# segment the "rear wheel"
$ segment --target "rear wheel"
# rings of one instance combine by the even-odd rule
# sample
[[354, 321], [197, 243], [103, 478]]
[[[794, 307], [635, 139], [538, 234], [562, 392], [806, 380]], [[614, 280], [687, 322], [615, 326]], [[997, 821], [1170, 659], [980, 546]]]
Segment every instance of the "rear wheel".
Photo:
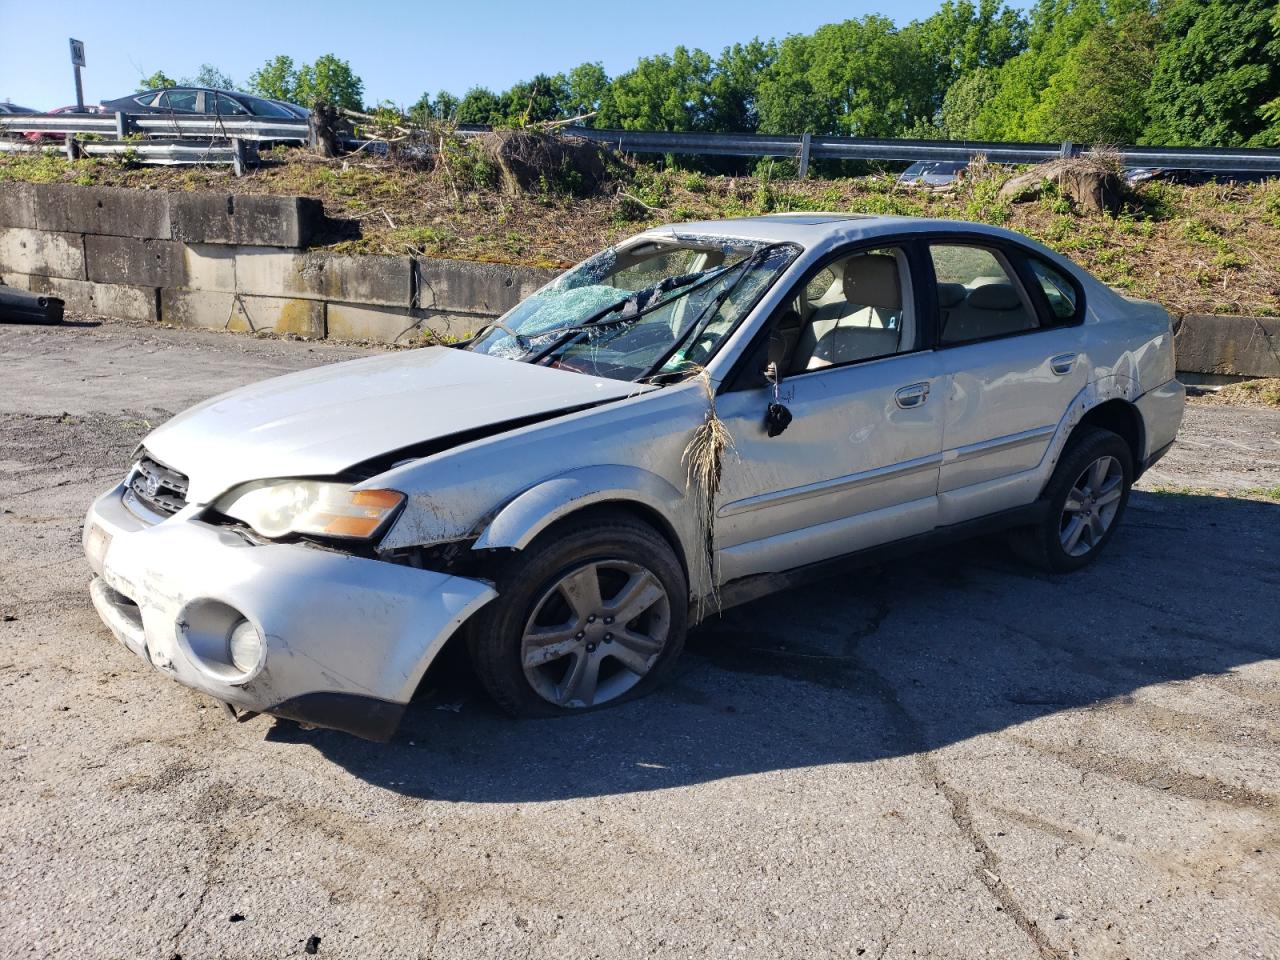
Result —
[[1044, 518], [1037, 525], [1013, 531], [1011, 544], [1022, 559], [1054, 572], [1070, 572], [1081, 568], [1094, 560], [1112, 536], [1126, 507], [1133, 478], [1132, 456], [1127, 443], [1118, 435], [1100, 428], [1088, 427], [1072, 440], [1057, 467], [1042, 499], [1047, 503]]
[[512, 556], [498, 573], [499, 598], [480, 612], [470, 628], [469, 651], [478, 677], [496, 703], [516, 716], [549, 716], [598, 708], [642, 695], [660, 682], [683, 649], [689, 595], [683, 571], [670, 545], [655, 530], [625, 514], [601, 511], [562, 523], [538, 537], [529, 547]]

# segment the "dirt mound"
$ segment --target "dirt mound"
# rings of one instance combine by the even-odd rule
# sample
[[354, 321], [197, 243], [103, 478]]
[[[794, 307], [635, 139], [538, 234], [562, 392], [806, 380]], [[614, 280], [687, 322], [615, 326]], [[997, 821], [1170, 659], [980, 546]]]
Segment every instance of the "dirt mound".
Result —
[[1042, 164], [1007, 181], [1000, 190], [1000, 197], [1016, 203], [1036, 199], [1043, 195], [1048, 184], [1056, 184], [1059, 193], [1073, 201], [1077, 208], [1085, 213], [1099, 215], [1114, 215], [1120, 210], [1126, 195], [1126, 186], [1119, 163], [1109, 155], [1089, 153], [1078, 157], [1057, 160]]
[[504, 189], [510, 196], [554, 186], [580, 196], [597, 193], [609, 180], [611, 167], [608, 150], [595, 142], [550, 131], [524, 129], [493, 131], [482, 136], [483, 149], [486, 156], [500, 172]]

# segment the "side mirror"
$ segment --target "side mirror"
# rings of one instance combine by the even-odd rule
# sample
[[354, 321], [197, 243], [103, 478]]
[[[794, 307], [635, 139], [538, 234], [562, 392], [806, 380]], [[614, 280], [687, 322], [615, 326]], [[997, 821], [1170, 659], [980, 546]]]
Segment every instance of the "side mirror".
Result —
[[790, 410], [779, 401], [779, 388], [781, 381], [781, 374], [776, 363], [771, 361], [767, 365], [764, 375], [766, 379], [772, 387], [773, 393], [773, 399], [768, 405], [765, 417], [765, 423], [767, 434], [770, 438], [778, 436], [785, 431], [792, 421], [793, 416]]

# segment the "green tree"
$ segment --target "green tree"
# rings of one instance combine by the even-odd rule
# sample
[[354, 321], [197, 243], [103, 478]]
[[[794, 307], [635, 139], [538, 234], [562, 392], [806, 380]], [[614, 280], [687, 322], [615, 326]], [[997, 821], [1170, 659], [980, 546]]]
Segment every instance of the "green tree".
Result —
[[1138, 142], [1147, 123], [1146, 96], [1152, 82], [1160, 24], [1155, 14], [1149, 10], [1131, 12], [1114, 23], [1105, 21], [1096, 25], [1068, 52], [1026, 122], [1031, 139], [1053, 141], [1069, 140], [1091, 144], [1130, 144]]
[[455, 118], [458, 110], [459, 99], [447, 91], [441, 89], [433, 99], [429, 93], [423, 93], [419, 99], [409, 109], [408, 113], [411, 119], [421, 123], [429, 119], [451, 120]]
[[759, 117], [759, 129], [768, 133], [799, 134], [807, 132], [820, 134], [833, 132], [837, 125], [835, 104], [816, 90], [813, 75], [814, 58], [817, 42], [813, 35], [789, 35], [780, 44], [774, 62], [761, 79], [757, 92], [757, 109]]
[[[1254, 139], [1263, 145], [1275, 147], [1280, 146], [1280, 95], [1262, 106], [1261, 114], [1267, 125]], [[1271, 21], [1272, 29], [1275, 36], [1280, 37], [1280, 3], [1277, 3], [1276, 11]]]
[[140, 92], [151, 90], [172, 88], [178, 84], [161, 71], [157, 71], [141, 80], [137, 89]]
[[358, 111], [363, 109], [363, 82], [352, 70], [348, 62], [330, 54], [325, 54], [309, 65], [305, 64], [298, 70], [295, 89], [296, 102], [307, 105], [317, 102], [324, 102]]
[[562, 116], [562, 104], [568, 100], [567, 82], [563, 75], [552, 77], [545, 74], [539, 74], [528, 81], [515, 84], [500, 97], [499, 111], [504, 122], [517, 126], [522, 126], [557, 119]]
[[685, 131], [706, 129], [712, 64], [710, 56], [704, 51], [677, 46], [673, 54], [642, 58], [633, 69], [614, 78], [602, 105], [598, 119], [598, 126], [640, 130]]
[[979, 70], [998, 67], [1024, 50], [1027, 42], [1028, 22], [1020, 11], [1010, 9], [1000, 0], [945, 0], [941, 8], [925, 20], [913, 22], [906, 30], [916, 33], [922, 51], [930, 66], [932, 81], [931, 101], [935, 110], [940, 110], [946, 94], [958, 80]]
[[490, 124], [502, 121], [499, 98], [491, 91], [483, 87], [472, 87], [462, 98], [457, 107], [456, 116], [457, 122], [461, 124]]
[[998, 69], [996, 89], [974, 121], [975, 134], [982, 139], [1016, 141], [1035, 139], [1035, 115], [1046, 89], [1072, 50], [1095, 26], [1107, 22], [1108, 6], [1119, 9], [1150, 5], [1150, 0], [1038, 0], [1030, 15], [1026, 49]]
[[[610, 80], [600, 62], [588, 62], [573, 68], [563, 80], [567, 95], [563, 106], [567, 117], [572, 117], [595, 111], [599, 111], [608, 91]], [[593, 125], [595, 118], [589, 118], [582, 123], [589, 126]]]
[[931, 123], [913, 130], [911, 135], [924, 138], [933, 137], [950, 140], [969, 140], [982, 139], [981, 115], [985, 106], [1000, 89], [998, 70], [980, 67], [962, 75], [950, 86], [945, 95], [939, 117]]
[[789, 35], [779, 47], [778, 56], [761, 81], [759, 93], [760, 126], [765, 132], [796, 134], [805, 132], [871, 137], [897, 135], [932, 113], [930, 67], [916, 31], [898, 31], [890, 19], [876, 15], [819, 27], [812, 36]]
[[349, 63], [331, 54], [320, 56], [313, 64], [303, 64], [295, 68], [293, 59], [283, 54], [273, 58], [249, 77], [249, 92], [268, 98], [288, 101], [308, 106], [317, 101], [322, 101], [353, 110], [363, 110], [363, 82], [351, 69]]
[[203, 87], [230, 91], [236, 88], [230, 76], [211, 64], [204, 63], [194, 77], [185, 77], [179, 82], [184, 86], [190, 86]]
[[735, 44], [724, 49], [714, 64], [708, 87], [709, 96], [707, 124], [709, 130], [727, 132], [754, 132], [759, 126], [757, 95], [762, 77], [777, 58], [777, 46], [771, 41], [763, 42], [756, 38], [744, 44]]
[[262, 67], [250, 75], [248, 83], [248, 91], [266, 98], [293, 102], [296, 95], [297, 74], [292, 58], [285, 55], [279, 55], [266, 62]]
[[1277, 123], [1267, 115], [1280, 93], [1280, 11], [1275, 0], [1174, 0], [1165, 15], [1169, 40], [1159, 48], [1149, 99], [1151, 119], [1145, 135], [1149, 141], [1172, 145], [1227, 146], [1274, 144]]

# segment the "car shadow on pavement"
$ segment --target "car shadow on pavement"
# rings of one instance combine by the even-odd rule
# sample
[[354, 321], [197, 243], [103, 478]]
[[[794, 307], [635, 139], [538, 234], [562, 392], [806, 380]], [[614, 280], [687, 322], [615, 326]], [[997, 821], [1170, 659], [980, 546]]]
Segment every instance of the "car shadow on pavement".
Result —
[[1019, 565], [998, 540], [981, 540], [848, 573], [711, 616], [692, 636], [674, 682], [645, 699], [585, 715], [538, 721], [512, 721], [492, 707], [464, 669], [444, 670], [410, 709], [393, 743], [377, 746], [331, 731], [305, 731], [278, 720], [268, 737], [311, 744], [334, 762], [369, 782], [410, 796], [473, 802], [528, 802], [645, 791], [775, 770], [863, 762], [918, 753], [1014, 727], [1045, 715], [1129, 697], [1142, 687], [1217, 673], [1280, 654], [1280, 504], [1222, 497], [1137, 492], [1107, 554], [1084, 572], [1051, 577]]

